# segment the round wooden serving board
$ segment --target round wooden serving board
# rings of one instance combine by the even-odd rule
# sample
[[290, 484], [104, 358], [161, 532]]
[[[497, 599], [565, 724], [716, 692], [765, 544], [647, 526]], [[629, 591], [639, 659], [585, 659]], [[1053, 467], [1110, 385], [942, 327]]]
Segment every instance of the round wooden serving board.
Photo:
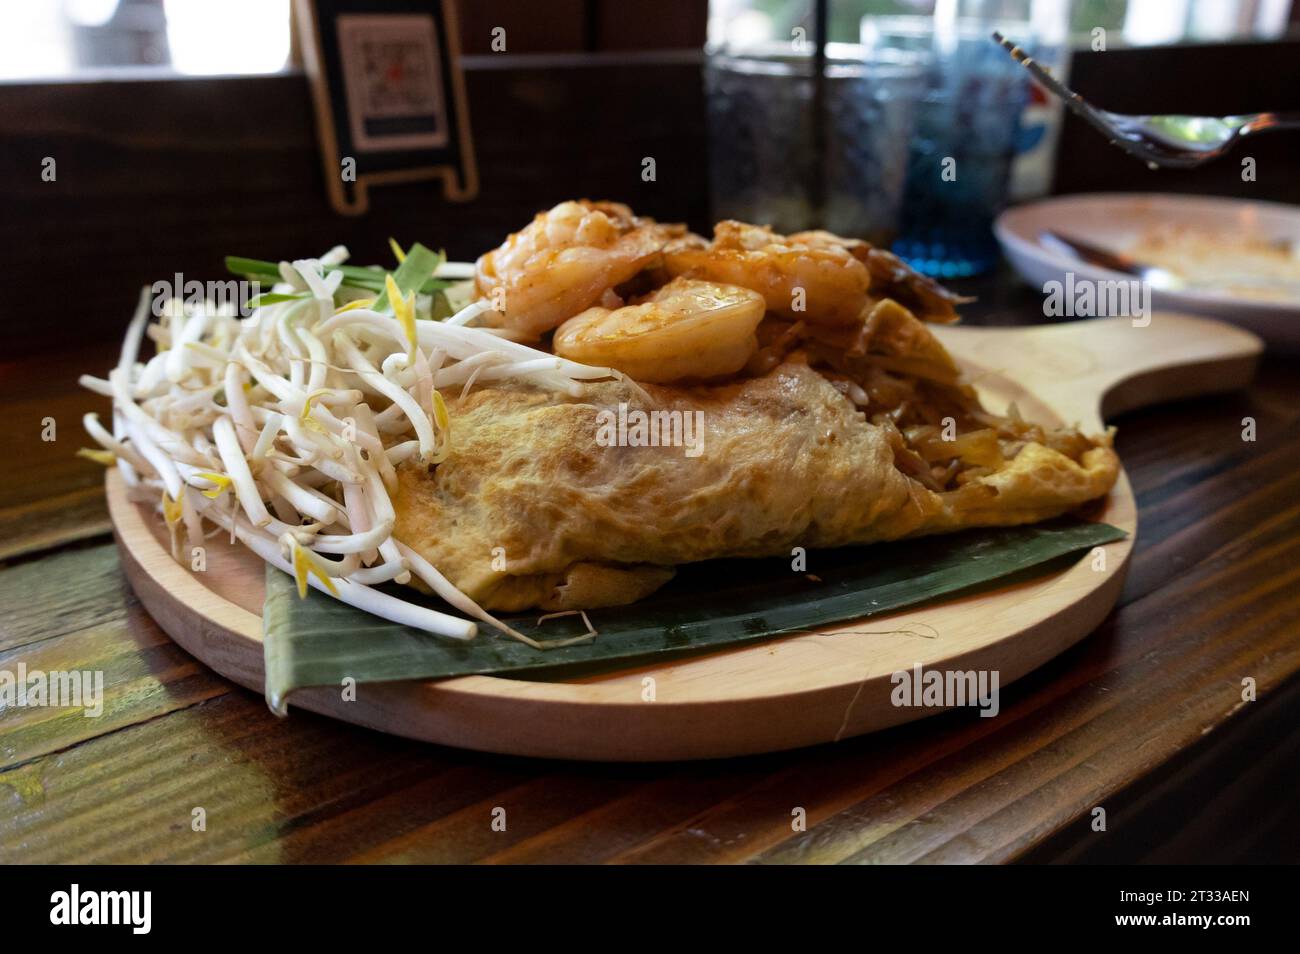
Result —
[[[997, 670], [1003, 687], [1075, 643], [1101, 623], [1118, 598], [1137, 529], [1136, 505], [1124, 473], [1097, 517], [1129, 532], [1127, 539], [1107, 545], [1106, 571], [1098, 572], [1087, 558], [1052, 576], [891, 614], [697, 657], [563, 682], [539, 682], [480, 676], [358, 686], [356, 701], [344, 702], [339, 689], [321, 688], [294, 693], [290, 704], [409, 738], [487, 751], [553, 758], [623, 761], [694, 759], [766, 752], [837, 740], [916, 719], [940, 710], [891, 705], [891, 674], [919, 664], [927, 669]], [[1026, 417], [1048, 423], [1064, 421], [1098, 432], [1103, 416], [1153, 402], [1241, 387], [1249, 381], [1263, 346], [1251, 333], [1215, 321], [1157, 312], [1147, 328], [1119, 318], [1012, 329], [937, 328], [942, 341], [968, 369], [989, 408], [998, 411], [1014, 399]], [[223, 675], [256, 692], [263, 691], [262, 605], [264, 564], [250, 552], [213, 538], [205, 572], [193, 573], [169, 557], [162, 522], [149, 509], [128, 502], [118, 473], [110, 469], [106, 492], [125, 571], [144, 606], [179, 645]], [[646, 677], [654, 677], [653, 701], [646, 701]]]

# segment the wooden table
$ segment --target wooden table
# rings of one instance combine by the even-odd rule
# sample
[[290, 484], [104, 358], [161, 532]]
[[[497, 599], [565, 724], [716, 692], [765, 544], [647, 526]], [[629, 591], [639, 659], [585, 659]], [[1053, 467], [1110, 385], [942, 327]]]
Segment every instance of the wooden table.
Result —
[[[260, 697], [222, 680], [173, 644], [140, 608], [121, 575], [103, 504], [100, 468], [72, 455], [84, 443], [79, 415], [108, 403], [75, 387], [78, 372], [107, 370], [116, 352], [111, 342], [0, 367], [0, 669], [101, 669], [105, 675], [105, 708], [100, 719], [56, 707], [0, 711], [0, 861], [63, 862], [475, 862], [955, 862], [1028, 860], [1297, 860], [1294, 773], [1300, 748], [1300, 362], [1270, 357], [1250, 391], [1132, 413], [1120, 419], [1119, 449], [1139, 498], [1141, 529], [1122, 604], [1089, 639], [1002, 693], [1002, 716], [992, 720], [962, 711], [816, 749], [715, 763], [646, 766], [566, 764], [485, 755], [412, 743], [296, 711], [287, 721], [273, 718]], [[1017, 298], [999, 320], [1024, 321], [1035, 313]], [[1107, 832], [1092, 831], [1093, 808], [1107, 809]], [[1259, 701], [1242, 702], [1244, 677], [1255, 679]], [[1257, 421], [1257, 441], [1242, 441], [1244, 417]], [[43, 419], [56, 421], [56, 441], [42, 441]], [[496, 807], [506, 808], [506, 831], [491, 826]], [[196, 808], [206, 811], [206, 831], [191, 830]], [[794, 831], [796, 809], [806, 812], [807, 831]]]

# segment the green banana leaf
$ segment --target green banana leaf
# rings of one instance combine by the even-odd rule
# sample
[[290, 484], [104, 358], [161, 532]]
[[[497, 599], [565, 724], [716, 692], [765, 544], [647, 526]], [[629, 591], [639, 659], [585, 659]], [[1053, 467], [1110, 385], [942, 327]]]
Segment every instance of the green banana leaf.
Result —
[[[974, 530], [954, 535], [807, 553], [806, 573], [793, 571], [791, 559], [721, 560], [683, 566], [673, 582], [639, 604], [588, 612], [598, 636], [589, 642], [540, 651], [481, 626], [477, 639], [461, 643], [375, 618], [313, 589], [300, 601], [293, 578], [268, 564], [263, 618], [267, 703], [282, 715], [293, 690], [315, 686], [339, 686], [346, 677], [362, 683], [487, 673], [536, 679], [556, 679], [643, 662], [650, 657], [728, 647], [931, 602], [948, 595], [1064, 569], [1077, 559], [1080, 551], [1123, 538], [1124, 532], [1110, 525], [1068, 518], [1034, 526]], [[586, 632], [578, 616], [537, 623], [534, 616], [508, 619], [516, 629], [543, 642]], [[445, 608], [445, 604], [404, 587], [394, 587], [401, 596]]]

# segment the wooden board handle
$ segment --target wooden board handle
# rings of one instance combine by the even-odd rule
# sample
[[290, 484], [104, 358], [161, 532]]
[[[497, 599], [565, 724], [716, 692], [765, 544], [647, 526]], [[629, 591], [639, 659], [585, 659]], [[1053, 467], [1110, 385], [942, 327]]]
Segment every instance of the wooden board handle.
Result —
[[976, 369], [995, 369], [1020, 384], [1066, 421], [1092, 433], [1103, 429], [1103, 419], [1150, 404], [1241, 388], [1251, 382], [1264, 347], [1260, 337], [1219, 320], [1156, 311], [1146, 326], [1135, 325], [1131, 319], [1105, 318], [1017, 328], [938, 327], [935, 333], [958, 360]]

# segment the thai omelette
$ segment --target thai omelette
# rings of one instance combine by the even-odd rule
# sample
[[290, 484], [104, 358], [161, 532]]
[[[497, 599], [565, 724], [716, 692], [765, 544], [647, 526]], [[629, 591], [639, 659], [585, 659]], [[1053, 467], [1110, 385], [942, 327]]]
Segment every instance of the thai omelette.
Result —
[[452, 437], [445, 458], [433, 465], [412, 457], [397, 467], [394, 537], [440, 570], [458, 589], [487, 609], [578, 609], [623, 604], [642, 599], [669, 580], [678, 564], [715, 558], [789, 555], [794, 547], [832, 547], [1048, 519], [1107, 493], [1119, 472], [1110, 437], [1030, 424], [1011, 409], [1003, 416], [988, 413], [927, 324], [954, 322], [959, 299], [882, 249], [820, 231], [781, 235], [763, 226], [719, 221], [710, 240], [634, 214], [624, 204], [585, 201], [561, 202], [477, 260], [473, 291], [491, 306], [479, 319], [503, 335], [570, 360], [622, 372], [569, 393], [536, 382], [484, 381], [445, 392]]

